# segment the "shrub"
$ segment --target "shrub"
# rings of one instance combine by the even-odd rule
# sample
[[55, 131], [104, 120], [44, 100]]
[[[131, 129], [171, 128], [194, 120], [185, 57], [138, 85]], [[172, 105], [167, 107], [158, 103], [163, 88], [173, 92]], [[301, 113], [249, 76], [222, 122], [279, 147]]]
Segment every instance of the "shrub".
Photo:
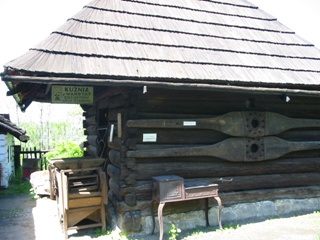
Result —
[[79, 146], [79, 145], [73, 142], [67, 141], [63, 142], [60, 142], [55, 149], [54, 149], [46, 154], [46, 159], [51, 160], [49, 159], [56, 158], [65, 158], [78, 157], [82, 157], [83, 155], [83, 151]]

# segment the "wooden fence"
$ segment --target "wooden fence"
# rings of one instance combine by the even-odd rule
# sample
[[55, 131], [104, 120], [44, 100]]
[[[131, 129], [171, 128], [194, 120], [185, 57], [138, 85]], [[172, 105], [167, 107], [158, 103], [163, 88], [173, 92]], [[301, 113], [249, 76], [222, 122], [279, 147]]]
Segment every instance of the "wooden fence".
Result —
[[[48, 152], [47, 150], [39, 150], [35, 147], [36, 148], [15, 148], [15, 156], [19, 156], [19, 159], [22, 159], [22, 170], [23, 178], [30, 178], [30, 174], [35, 171], [43, 170], [47, 169], [47, 161], [45, 161], [45, 159], [44, 154]], [[21, 166], [19, 163], [19, 167]]]

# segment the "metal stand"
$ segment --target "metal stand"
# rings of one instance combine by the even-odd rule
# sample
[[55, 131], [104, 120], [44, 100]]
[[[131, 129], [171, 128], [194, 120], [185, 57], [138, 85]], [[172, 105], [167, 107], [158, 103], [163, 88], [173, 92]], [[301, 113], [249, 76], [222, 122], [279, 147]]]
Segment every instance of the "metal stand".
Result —
[[[218, 204], [218, 220], [219, 228], [222, 229], [221, 217], [222, 211], [223, 206], [220, 198], [218, 195], [218, 184], [212, 184], [208, 182], [200, 181], [188, 182], [188, 184], [184, 185], [182, 180], [182, 185], [183, 186], [179, 185], [179, 180], [178, 176], [171, 175], [173, 176], [164, 176], [155, 178], [156, 182], [154, 185], [153, 194], [153, 199], [151, 203], [151, 210], [153, 222], [153, 227], [152, 234], [154, 234], [155, 224], [155, 219], [153, 206], [155, 201], [159, 202], [158, 209], [159, 233], [159, 240], [163, 240], [163, 208], [167, 202], [174, 202], [191, 200], [198, 199], [205, 199], [205, 212], [206, 226], [209, 226], [209, 218], [208, 214], [209, 206], [209, 197], [214, 197]], [[163, 185], [171, 187], [171, 189], [165, 188], [164, 189]], [[176, 194], [174, 197], [172, 193]]]

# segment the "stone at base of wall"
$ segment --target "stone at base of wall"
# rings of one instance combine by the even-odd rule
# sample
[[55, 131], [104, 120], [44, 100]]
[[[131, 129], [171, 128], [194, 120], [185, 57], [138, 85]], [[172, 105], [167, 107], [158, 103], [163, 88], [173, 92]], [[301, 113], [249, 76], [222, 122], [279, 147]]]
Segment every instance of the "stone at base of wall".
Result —
[[[264, 220], [272, 218], [284, 217], [296, 215], [298, 214], [309, 213], [320, 210], [320, 198], [309, 198], [307, 199], [284, 199], [272, 201], [263, 201], [252, 203], [243, 203], [225, 207], [222, 212], [222, 225], [225, 226], [232, 224], [233, 225], [241, 224], [247, 222], [251, 222]], [[204, 227], [206, 224], [204, 211], [193, 211], [191, 212], [167, 215], [163, 217], [164, 227], [164, 231], [170, 230], [171, 223], [182, 230], [197, 228], [199, 226]], [[151, 215], [146, 217], [141, 217], [141, 232], [137, 233], [130, 233], [130, 236], [141, 235], [150, 235], [152, 232], [152, 219]], [[209, 219], [210, 225], [214, 228], [218, 228], [218, 211], [217, 207], [212, 207], [209, 211]], [[155, 233], [159, 232], [158, 218], [156, 217], [155, 222], [156, 220]]]

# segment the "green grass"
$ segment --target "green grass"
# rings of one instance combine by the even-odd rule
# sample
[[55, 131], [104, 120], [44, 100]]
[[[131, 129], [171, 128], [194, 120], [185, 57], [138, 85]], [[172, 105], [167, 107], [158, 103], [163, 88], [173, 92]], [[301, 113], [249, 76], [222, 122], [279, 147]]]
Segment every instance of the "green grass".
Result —
[[204, 233], [206, 233], [201, 230], [197, 230], [193, 231], [190, 235], [191, 236], [196, 236]]
[[129, 239], [126, 233], [116, 231], [112, 229], [108, 229], [105, 231], [100, 230], [102, 229], [96, 229], [95, 232], [97, 237], [106, 236], [106, 239], [115, 240], [129, 240]]
[[0, 195], [5, 195], [22, 194], [29, 194], [32, 187], [29, 181], [25, 180], [22, 179], [22, 174], [20, 169], [20, 171], [18, 170], [15, 177], [10, 181], [9, 186], [8, 188], [0, 190]]

